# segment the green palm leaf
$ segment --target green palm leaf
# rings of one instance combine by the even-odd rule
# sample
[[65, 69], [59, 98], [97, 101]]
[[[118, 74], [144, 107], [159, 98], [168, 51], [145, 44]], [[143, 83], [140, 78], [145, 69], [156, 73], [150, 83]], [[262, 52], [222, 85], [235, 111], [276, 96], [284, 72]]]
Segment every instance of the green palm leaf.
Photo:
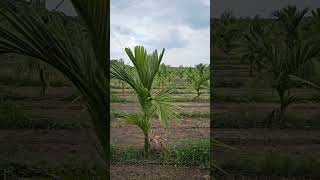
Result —
[[180, 108], [172, 103], [172, 98], [170, 98], [170, 94], [174, 93], [172, 89], [165, 89], [163, 90], [162, 90], [158, 93], [152, 98], [153, 106], [159, 119], [164, 127], [164, 128], [168, 128], [169, 127], [168, 124], [169, 119], [173, 120], [177, 120], [179, 117], [178, 113], [176, 113], [176, 109], [178, 108]]
[[[81, 93], [84, 98], [87, 102], [88, 110], [91, 116], [93, 127], [102, 147], [104, 161], [109, 165], [109, 125], [110, 118], [109, 111], [109, 93], [106, 88], [109, 83], [109, 69], [108, 65], [109, 55], [108, 51], [109, 47], [109, 1], [105, 0], [72, 0], [79, 15], [86, 23], [84, 28], [78, 19], [70, 20], [66, 27], [64, 23], [66, 18], [57, 13], [50, 15], [47, 22], [42, 19], [43, 15], [38, 13], [33, 7], [26, 4], [18, 3], [23, 1], [2, 0], [0, 3], [0, 16], [4, 18], [8, 24], [7, 28], [0, 26], [0, 53], [10, 53], [23, 55], [32, 57], [51, 65], [67, 77]], [[83, 29], [88, 30], [89, 38]]]
[[320, 85], [318, 85], [314, 83], [299, 77], [294, 75], [291, 75], [289, 76], [292, 81], [295, 81], [309, 86], [316, 89], [320, 90]]
[[141, 128], [144, 134], [148, 133], [148, 129], [149, 130], [151, 126], [151, 122], [146, 118], [144, 116], [142, 113], [134, 113], [136, 114], [131, 114], [118, 120], [120, 124], [132, 125], [136, 125]]
[[144, 47], [140, 46], [136, 46], [134, 49], [134, 55], [130, 48], [128, 48], [124, 49], [129, 57], [137, 70], [138, 75], [141, 82], [143, 86], [150, 90], [152, 86], [153, 82], [154, 79], [161, 63], [162, 59], [165, 50], [164, 48], [159, 56], [157, 50], [156, 50], [151, 54], [147, 54], [147, 52]]

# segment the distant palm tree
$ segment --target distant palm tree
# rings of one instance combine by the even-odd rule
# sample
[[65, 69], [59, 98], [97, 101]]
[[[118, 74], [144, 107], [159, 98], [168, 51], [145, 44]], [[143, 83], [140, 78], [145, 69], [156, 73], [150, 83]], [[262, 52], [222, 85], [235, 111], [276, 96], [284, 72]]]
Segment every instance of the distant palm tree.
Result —
[[177, 70], [177, 73], [181, 81], [182, 80], [183, 80], [185, 73], [185, 68], [183, 66], [179, 66]]
[[188, 77], [189, 76], [192, 83], [194, 89], [196, 90], [197, 94], [196, 98], [199, 99], [199, 98], [201, 94], [201, 90], [203, 89], [207, 89], [207, 87], [209, 83], [210, 76], [210, 72], [208, 71], [208, 67], [204, 64], [198, 64], [197, 66], [196, 64], [196, 69], [192, 70], [187, 73], [189, 73]]
[[159, 86], [163, 89], [167, 84], [167, 82], [170, 82], [169, 79], [171, 75], [169, 70], [169, 66], [165, 65], [166, 64], [161, 64], [158, 71], [156, 78], [156, 81]]
[[234, 42], [237, 38], [239, 31], [238, 22], [234, 15], [230, 12], [227, 11], [222, 13], [219, 19], [214, 19], [212, 23], [212, 37], [213, 45], [217, 47], [222, 49], [224, 53], [229, 54], [230, 54], [233, 49], [235, 45]]
[[263, 43], [268, 36], [269, 36], [264, 26], [260, 23], [259, 19], [254, 19], [251, 24], [248, 32], [244, 32], [239, 41], [234, 51], [235, 51], [240, 54], [241, 59], [249, 61], [249, 74], [252, 78], [253, 74], [253, 70], [256, 69], [259, 73], [261, 70], [263, 66], [263, 57], [261, 57], [261, 55], [260, 51], [263, 46]]
[[290, 75], [297, 75], [306, 64], [319, 57], [320, 53], [320, 46], [312, 42], [300, 39], [299, 34], [299, 26], [303, 18], [307, 11], [307, 9], [299, 10], [295, 7], [290, 6], [274, 12], [274, 16], [277, 17], [276, 22], [279, 22], [279, 25], [284, 28], [285, 39], [273, 39], [265, 38], [263, 34], [259, 33], [256, 34], [257, 38], [253, 38], [254, 40], [248, 42], [250, 47], [252, 47], [252, 51], [257, 53], [258, 57], [264, 59], [264, 67], [268, 71], [268, 76], [272, 81], [272, 86], [278, 94], [280, 101], [280, 107], [272, 112], [269, 120], [266, 125], [270, 127], [270, 119], [277, 117], [280, 123], [280, 127], [284, 127], [285, 123], [284, 114], [289, 105], [294, 103], [301, 102], [303, 98], [291, 94], [291, 89], [297, 86], [297, 84], [291, 80]]
[[195, 67], [196, 69], [199, 73], [199, 74], [203, 75], [205, 72], [207, 68], [207, 65], [200, 63], [201, 64], [197, 64]]
[[284, 119], [284, 115], [285, 111], [290, 104], [300, 102], [304, 99], [303, 98], [291, 94], [289, 89], [296, 87], [296, 83], [295, 83], [290, 79], [290, 75], [293, 75], [298, 73], [300, 69], [315, 58], [319, 57], [320, 47], [315, 45], [308, 42], [301, 42], [292, 47], [294, 48], [289, 50], [291, 54], [289, 59], [287, 56], [288, 52], [286, 46], [278, 47], [280, 46], [268, 44], [265, 54], [269, 65], [268, 69], [271, 74], [272, 83], [273, 87], [277, 92], [279, 96], [280, 100], [280, 108], [276, 111], [272, 112], [278, 114], [278, 117], [281, 127], [285, 124]]
[[305, 9], [300, 10], [295, 6], [288, 6], [286, 7], [281, 9], [274, 12], [273, 11], [273, 16], [276, 17], [276, 21], [280, 23], [281, 27], [283, 27], [285, 34], [285, 41], [287, 44], [288, 49], [292, 49], [294, 45], [294, 44], [299, 38], [299, 26], [301, 23], [303, 18], [306, 14], [308, 12], [308, 8], [303, 8]]
[[320, 8], [315, 9], [317, 10], [312, 10], [311, 13], [312, 14], [311, 19], [311, 23], [309, 28], [307, 29], [310, 29], [309, 34], [307, 34], [307, 37], [311, 40], [315, 42], [319, 42], [320, 38]]
[[50, 68], [47, 64], [40, 61], [37, 61], [34, 59], [27, 58], [24, 62], [20, 63], [18, 67], [17, 68], [17, 74], [21, 76], [26, 74], [31, 78], [35, 77], [36, 75], [39, 79], [41, 83], [40, 96], [45, 96], [47, 87], [49, 86], [49, 76], [48, 78]]

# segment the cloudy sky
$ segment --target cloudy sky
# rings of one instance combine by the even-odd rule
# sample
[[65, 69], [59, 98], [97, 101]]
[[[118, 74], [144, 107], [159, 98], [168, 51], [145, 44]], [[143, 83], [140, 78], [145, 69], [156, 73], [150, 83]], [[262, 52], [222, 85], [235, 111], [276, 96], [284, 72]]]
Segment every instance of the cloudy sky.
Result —
[[[123, 48], [128, 47], [132, 48], [136, 45], [143, 45], [150, 53], [157, 48], [160, 52], [164, 47], [166, 50], [163, 62], [172, 66], [192, 66], [201, 63], [209, 63], [210, 50], [209, 47], [209, 38], [210, 32], [209, 28], [210, 10], [210, 0], [122, 0], [111, 0], [111, 59], [116, 59], [123, 58], [128, 64], [130, 61], [125, 53]], [[70, 15], [74, 15], [70, 1], [65, 1], [58, 9]], [[50, 0], [46, 2], [49, 9], [56, 7], [60, 0]]]
[[[299, 8], [308, 7], [312, 9], [320, 7], [320, 0], [210, 0], [116, 0], [111, 0], [111, 58], [117, 59], [122, 57], [127, 63], [129, 60], [124, 52], [124, 48], [128, 47], [132, 48], [136, 45], [144, 45], [150, 52], [155, 49], [161, 50], [162, 48], [166, 48], [166, 53], [164, 57], [164, 62], [173, 66], [183, 65], [188, 66], [200, 63], [209, 63], [209, 22], [210, 10], [212, 16], [218, 17], [223, 11], [231, 11], [237, 16], [253, 16], [258, 14], [264, 17], [270, 17], [271, 12], [288, 5], [297, 5]], [[68, 15], [75, 15], [70, 2], [67, 0], [58, 8]], [[53, 8], [62, 0], [47, 0], [47, 5], [49, 9]]]
[[185, 66], [192, 66], [201, 63], [209, 64], [209, 36], [210, 0], [123, 0], [111, 0], [111, 58], [123, 58], [128, 62], [130, 61], [124, 51], [124, 47], [128, 47], [132, 48], [136, 45], [144, 45], [150, 53], [155, 49], [160, 50], [165, 47], [166, 51], [163, 61], [164, 63], [174, 66], [184, 65]]

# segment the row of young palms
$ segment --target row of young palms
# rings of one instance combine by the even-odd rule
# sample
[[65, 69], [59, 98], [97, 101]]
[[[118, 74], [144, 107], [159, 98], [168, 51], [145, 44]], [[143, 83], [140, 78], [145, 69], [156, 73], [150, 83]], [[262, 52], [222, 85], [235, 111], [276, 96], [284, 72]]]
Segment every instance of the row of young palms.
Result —
[[[306, 17], [308, 9], [299, 9], [294, 6], [288, 6], [273, 13], [273, 19], [263, 19], [256, 17], [253, 19], [244, 19], [238, 20], [231, 16], [224, 15], [221, 21], [224, 28], [229, 30], [220, 36], [218, 32], [214, 33], [217, 41], [229, 40], [221, 43], [225, 45], [216, 45], [226, 49], [225, 52], [231, 55], [236, 55], [248, 61], [250, 65], [250, 76], [253, 76], [253, 71], [257, 72], [256, 77], [269, 81], [271, 86], [278, 94], [280, 101], [280, 107], [271, 112], [265, 126], [270, 127], [273, 119], [277, 120], [282, 128], [285, 126], [285, 112], [289, 105], [304, 101], [303, 97], [291, 94], [291, 90], [304, 84], [317, 88], [316, 82], [310, 82], [302, 72], [311, 64], [318, 63], [320, 56], [319, 31], [320, 19], [320, 9], [311, 11], [311, 17]], [[309, 29], [303, 28], [307, 26], [311, 27]]]
[[[160, 65], [156, 75], [154, 79], [154, 86], [160, 87], [162, 89], [167, 88], [165, 87], [177, 88], [177, 86], [176, 82], [178, 81], [183, 82], [187, 82], [190, 86], [196, 93], [197, 94], [195, 98], [199, 98], [202, 93], [203, 93], [202, 90], [207, 89], [208, 89], [209, 83], [210, 73], [209, 66], [201, 63], [196, 65], [195, 67], [186, 67], [180, 66], [177, 68], [168, 66], [170, 65], [160, 64]], [[111, 66], [116, 65], [116, 64], [122, 66], [129, 72], [130, 70], [130, 73], [135, 73], [135, 68], [125, 64], [123, 59], [118, 59], [120, 60], [112, 60], [111, 62]], [[118, 80], [117, 82], [121, 87], [123, 92], [126, 87], [126, 83]]]

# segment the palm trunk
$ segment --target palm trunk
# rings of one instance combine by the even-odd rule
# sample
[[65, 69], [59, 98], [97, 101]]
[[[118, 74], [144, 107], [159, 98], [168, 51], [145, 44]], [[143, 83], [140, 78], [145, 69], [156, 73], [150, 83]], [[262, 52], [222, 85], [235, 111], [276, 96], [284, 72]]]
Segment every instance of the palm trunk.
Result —
[[197, 97], [199, 100], [200, 94], [200, 90], [197, 90]]
[[284, 111], [285, 113], [284, 99], [285, 91], [281, 90], [277, 90], [280, 98], [280, 106], [279, 110], [278, 119], [280, 124], [280, 128], [283, 128], [284, 126]]
[[285, 108], [283, 104], [283, 99], [280, 106], [279, 118], [280, 126], [280, 128], [284, 128], [285, 122], [284, 114], [285, 112]]
[[41, 84], [40, 96], [42, 97], [45, 96], [47, 85], [46, 81], [45, 74], [44, 70], [41, 68], [39, 73]]
[[144, 152], [145, 158], [148, 158], [149, 156], [149, 147], [150, 149], [149, 138], [148, 133], [143, 134], [145, 135], [144, 142]]
[[254, 60], [250, 59], [250, 63], [249, 72], [249, 76], [252, 77], [253, 75], [253, 61]]

